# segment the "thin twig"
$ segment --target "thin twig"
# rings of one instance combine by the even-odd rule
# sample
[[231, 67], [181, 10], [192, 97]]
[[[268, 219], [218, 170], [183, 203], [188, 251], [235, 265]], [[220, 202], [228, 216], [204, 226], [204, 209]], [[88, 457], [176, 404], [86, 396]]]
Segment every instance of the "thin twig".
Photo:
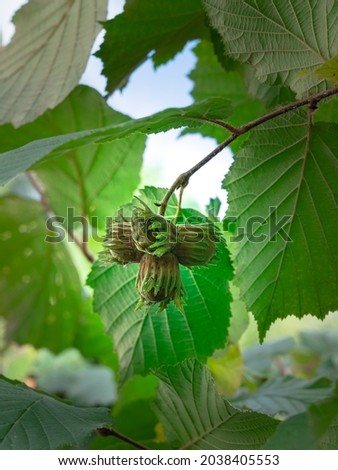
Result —
[[74, 232], [74, 231], [68, 228], [67, 231], [72, 239], [75, 243], [80, 248], [84, 255], [91, 264], [95, 261], [95, 257], [94, 256], [89, 249], [86, 240], [87, 240], [84, 228], [83, 236], [83, 240], [79, 239], [75, 233]]
[[[201, 121], [203, 122], [212, 124], [224, 128], [233, 133], [236, 132], [236, 128], [230, 124], [226, 122], [222, 121], [218, 119], [208, 118], [204, 116], [192, 116], [188, 114], [187, 113], [184, 117], [192, 120]], [[179, 115], [175, 115], [173, 116], [181, 117], [183, 117]]]
[[274, 118], [309, 104], [312, 111], [316, 109], [317, 103], [326, 98], [338, 94], [338, 86], [337, 86], [330, 89], [300, 100], [296, 101], [272, 111], [242, 126], [233, 129], [232, 135], [219, 145], [210, 153], [194, 166], [185, 172], [179, 175], [170, 187], [160, 203], [158, 204], [159, 208], [159, 214], [164, 215], [170, 198], [175, 190], [183, 186], [184, 187], [188, 184], [190, 177], [211, 160], [240, 136], [246, 133], [264, 123]]
[[50, 206], [48, 201], [43, 187], [40, 181], [36, 175], [36, 174], [31, 171], [30, 171], [26, 173], [26, 174], [31, 184], [37, 192], [39, 194], [40, 198], [41, 205], [42, 205], [46, 212], [53, 212]]
[[[45, 193], [44, 187], [35, 173], [31, 171], [26, 173], [29, 180], [32, 185], [37, 192], [40, 196], [40, 200], [41, 204], [47, 213], [54, 213], [54, 212], [50, 205]], [[77, 237], [73, 231], [68, 228], [67, 231], [71, 238], [81, 250], [84, 255], [90, 263], [93, 263], [95, 259], [93, 255], [88, 248], [85, 238], [81, 240]]]
[[99, 435], [104, 437], [109, 436], [113, 436], [120, 440], [125, 442], [129, 444], [138, 449], [145, 450], [150, 450], [149, 448], [145, 446], [117, 431], [113, 429], [105, 428], [99, 428], [98, 427], [97, 432]]
[[174, 224], [176, 224], [181, 208], [183, 193], [185, 186], [181, 186], [180, 189], [178, 200], [178, 202], [176, 212], [173, 221]]

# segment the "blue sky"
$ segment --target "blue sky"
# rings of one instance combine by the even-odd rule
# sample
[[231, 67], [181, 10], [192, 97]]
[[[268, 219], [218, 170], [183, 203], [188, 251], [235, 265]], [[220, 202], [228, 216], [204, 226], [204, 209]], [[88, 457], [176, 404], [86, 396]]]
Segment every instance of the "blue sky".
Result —
[[[110, 106], [135, 118], [142, 117], [169, 107], [179, 107], [189, 105], [192, 101], [190, 94], [193, 84], [187, 77], [195, 62], [195, 57], [191, 50], [193, 43], [186, 46], [183, 52], [177, 55], [175, 59], [155, 70], [150, 59], [145, 63], [132, 75], [128, 84], [122, 92], [117, 91], [107, 100]], [[168, 187], [180, 173], [188, 169], [200, 160], [216, 146], [214, 139], [204, 138], [197, 135], [190, 135], [178, 138], [180, 131], [173, 130], [166, 133], [149, 136], [144, 159], [141, 186], [145, 184]], [[183, 204], [203, 209], [211, 197], [219, 197], [223, 203], [223, 214], [226, 206], [226, 193], [221, 188], [221, 182], [232, 161], [230, 152], [224, 151], [190, 179], [189, 187], [185, 190]], [[0, 3], [0, 25], [2, 33], [3, 43], [7, 44], [14, 32], [14, 27], [11, 23], [11, 18], [16, 10], [27, 1], [23, 0], [13, 0]], [[97, 57], [91, 56], [81, 82], [93, 87], [103, 94], [106, 80], [101, 74], [101, 62]], [[109, 0], [109, 6], [108, 17], [111, 18], [122, 11], [124, 0]], [[97, 50], [103, 37], [102, 31], [93, 46], [93, 51]]]

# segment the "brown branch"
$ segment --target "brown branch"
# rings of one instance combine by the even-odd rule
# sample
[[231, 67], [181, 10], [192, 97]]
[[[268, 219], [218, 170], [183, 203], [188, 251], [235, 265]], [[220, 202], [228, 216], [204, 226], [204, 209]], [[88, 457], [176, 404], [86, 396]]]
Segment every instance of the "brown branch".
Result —
[[[44, 187], [35, 173], [31, 171], [26, 173], [29, 180], [32, 185], [39, 195], [41, 204], [47, 213], [54, 213], [54, 212], [50, 205], [45, 193]], [[80, 249], [89, 262], [93, 263], [95, 259], [93, 254], [89, 250], [86, 242], [84, 236], [82, 241], [76, 236], [72, 230], [68, 229], [66, 230], [72, 239]]]
[[170, 187], [160, 203], [158, 204], [159, 208], [159, 214], [164, 215], [170, 198], [177, 188], [185, 187], [188, 184], [190, 177], [205, 165], [240, 136], [246, 133], [264, 123], [274, 118], [304, 106], [309, 105], [312, 112], [316, 109], [317, 103], [326, 98], [338, 94], [338, 86], [337, 86], [330, 89], [300, 100], [296, 101], [272, 111], [242, 126], [233, 129], [232, 135], [219, 145], [210, 153], [194, 166], [185, 172], [179, 175]]
[[[230, 124], [221, 120], [198, 116], [192, 116], [188, 114], [186, 114], [182, 117], [186, 118], [193, 120], [200, 121], [207, 123], [209, 123], [224, 128], [229, 131], [233, 133], [236, 132], [236, 128], [234, 127]], [[180, 115], [173, 115], [181, 118], [182, 116]]]
[[113, 429], [105, 428], [99, 428], [96, 430], [99, 435], [104, 437], [109, 436], [113, 436], [120, 440], [125, 442], [140, 450], [150, 450], [149, 448], [145, 446], [117, 431]]

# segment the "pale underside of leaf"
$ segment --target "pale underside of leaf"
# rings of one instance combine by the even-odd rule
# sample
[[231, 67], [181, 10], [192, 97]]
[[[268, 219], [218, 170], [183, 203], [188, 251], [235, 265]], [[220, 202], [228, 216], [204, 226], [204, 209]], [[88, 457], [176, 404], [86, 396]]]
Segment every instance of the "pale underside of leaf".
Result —
[[41, 2], [41, 0], [32, 0], [15, 15], [16, 32], [11, 43], [0, 52], [0, 99], [1, 103], [0, 118], [0, 123], [11, 122], [16, 126], [33, 120], [47, 109], [52, 108], [62, 101], [77, 84], [84, 70], [94, 39], [101, 28], [99, 21], [105, 20], [107, 4], [106, 0], [94, 0], [85, 4], [80, 0], [60, 0], [56, 2]]
[[214, 383], [209, 371], [195, 360], [190, 360], [177, 367], [169, 367], [156, 373], [160, 380], [160, 385], [158, 391], [158, 398], [155, 403], [155, 409], [164, 426], [169, 441], [180, 445], [181, 449], [209, 450], [226, 449], [259, 449], [273, 432], [277, 424], [272, 418], [255, 412], [242, 412], [234, 408], [217, 393]]
[[271, 415], [275, 415], [278, 413], [284, 413], [289, 416], [306, 411], [308, 405], [317, 401], [321, 401], [330, 396], [332, 392], [332, 387], [329, 382], [324, 379], [306, 380], [286, 376], [273, 379], [267, 381], [255, 391], [233, 402], [235, 406], [245, 407]]
[[101, 128], [91, 129], [55, 136], [34, 141], [16, 149], [0, 154], [0, 166], [2, 170], [0, 177], [0, 184], [3, 184], [21, 172], [26, 170], [46, 157], [51, 157], [61, 155], [85, 145], [92, 143], [104, 143], [130, 136], [139, 133], [148, 134], [168, 131], [173, 128], [177, 128], [185, 126], [198, 127], [202, 125], [206, 119], [225, 119], [231, 112], [231, 105], [229, 101], [221, 98], [205, 100], [182, 109], [169, 109], [155, 114], [151, 116], [135, 120], [131, 120], [119, 124], [111, 125]]
[[337, 170], [337, 125], [324, 123], [309, 126], [305, 111], [299, 111], [281, 117], [262, 126], [253, 132], [245, 147], [239, 152], [224, 184], [229, 193], [229, 210], [227, 216], [236, 219], [236, 228], [245, 234], [233, 244], [237, 283], [247, 305], [257, 320], [261, 339], [275, 319], [293, 315], [300, 317], [308, 313], [323, 319], [328, 312], [337, 309], [338, 283], [336, 265], [337, 204], [335, 186]]
[[[145, 135], [140, 134], [102, 145], [88, 145], [72, 151], [65, 155], [43, 162], [36, 171], [47, 200], [54, 213], [67, 219], [78, 221], [80, 216], [85, 217], [93, 224], [102, 227], [105, 217], [115, 212], [120, 205], [128, 202], [139, 183], [141, 166], [145, 140]], [[64, 134], [112, 125], [116, 125], [130, 120], [129, 117], [115, 111], [109, 107], [103, 97], [94, 89], [84, 86], [77, 86], [62, 103], [52, 110], [47, 111], [33, 122], [16, 129], [9, 125], [0, 126], [0, 151], [7, 151], [24, 145], [32, 141]]]
[[166, 364], [175, 364], [189, 357], [197, 357], [204, 361], [215, 349], [224, 346], [230, 314], [230, 295], [225, 281], [231, 274], [231, 269], [224, 251], [217, 266], [198, 268], [193, 271], [181, 267], [181, 275], [185, 290], [183, 314], [171, 304], [163, 311], [159, 311], [157, 306], [135, 310], [139, 297], [136, 287], [137, 265], [120, 266], [116, 265], [106, 268], [95, 266], [89, 278], [89, 283], [94, 289], [94, 309], [101, 315], [107, 334], [112, 336], [115, 348], [119, 357], [122, 382], [136, 374], [144, 374], [152, 369], [157, 369]]
[[205, 5], [212, 25], [221, 35], [223, 39], [226, 53], [232, 57], [253, 66], [260, 81], [278, 85], [288, 85], [298, 94], [319, 92], [328, 86], [324, 80], [309, 73], [337, 54], [338, 50], [338, 36], [336, 32], [338, 17], [338, 4], [333, 0], [324, 0], [319, 2], [315, 0], [294, 0], [286, 2], [281, 2], [277, 0], [266, 2], [254, 0], [204, 0]]

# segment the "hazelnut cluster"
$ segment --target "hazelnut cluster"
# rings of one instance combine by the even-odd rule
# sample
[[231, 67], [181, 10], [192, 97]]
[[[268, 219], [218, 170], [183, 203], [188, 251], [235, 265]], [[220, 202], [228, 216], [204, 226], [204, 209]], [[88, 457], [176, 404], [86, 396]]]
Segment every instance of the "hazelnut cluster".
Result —
[[132, 215], [128, 220], [120, 216], [114, 219], [110, 219], [107, 224], [104, 244], [104, 250], [101, 254], [101, 260], [106, 264], [118, 263], [124, 265], [131, 263], [139, 263], [139, 267], [136, 286], [140, 295], [139, 308], [143, 306], [158, 303], [161, 310], [165, 308], [172, 300], [179, 310], [183, 311], [183, 303], [182, 298], [184, 291], [179, 268], [179, 263], [189, 268], [208, 264], [215, 253], [218, 238], [211, 224], [189, 225], [176, 225], [164, 217], [154, 213], [143, 202], [144, 208], [134, 207]]

